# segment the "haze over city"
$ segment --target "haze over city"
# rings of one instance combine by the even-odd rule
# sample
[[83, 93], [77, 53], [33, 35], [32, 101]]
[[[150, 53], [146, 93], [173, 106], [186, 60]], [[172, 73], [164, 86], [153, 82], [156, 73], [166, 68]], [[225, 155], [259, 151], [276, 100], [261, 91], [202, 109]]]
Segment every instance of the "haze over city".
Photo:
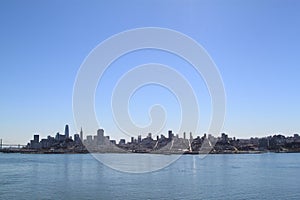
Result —
[[[12, 1], [1, 2], [0, 11], [1, 34], [0, 85], [1, 96], [0, 101], [1, 114], [0, 119], [1, 137], [5, 143], [24, 144], [31, 139], [34, 133], [38, 133], [42, 137], [64, 131], [63, 128], [66, 123], [70, 125], [70, 135], [79, 132], [74, 123], [72, 107], [72, 96], [74, 83], [81, 64], [92, 49], [110, 36], [129, 29], [144, 27], [161, 27], [176, 30], [194, 39], [206, 49], [218, 68], [226, 91], [226, 116], [222, 132], [240, 138], [259, 137], [281, 133], [292, 135], [300, 132], [299, 122], [300, 114], [299, 76], [300, 28], [299, 13], [300, 3], [296, 1], [230, 1], [236, 3], [230, 5], [223, 1], [134, 1], [130, 3], [121, 1], [98, 2], [68, 1], [23, 1]], [[211, 114], [211, 99], [202, 77], [195, 72], [191, 65], [179, 57], [163, 51], [148, 49], [129, 53], [115, 61], [105, 73], [98, 86], [95, 98], [95, 105], [99, 128], [103, 128], [113, 139], [128, 138], [115, 126], [111, 110], [111, 95], [116, 83], [124, 73], [136, 66], [146, 63], [162, 63], [174, 68], [188, 80], [195, 92], [198, 100], [200, 114], [199, 127], [195, 135], [202, 135], [207, 131]], [[174, 95], [163, 87], [156, 85], [148, 85], [138, 90], [129, 101], [129, 111], [133, 121], [140, 126], [146, 126], [149, 122], [148, 110], [154, 103], [163, 105], [167, 115], [165, 127], [162, 131], [165, 135], [170, 128], [176, 133], [180, 123], [180, 107]], [[84, 133], [95, 134], [96, 130], [83, 127]], [[146, 133], [131, 133], [135, 136]]]

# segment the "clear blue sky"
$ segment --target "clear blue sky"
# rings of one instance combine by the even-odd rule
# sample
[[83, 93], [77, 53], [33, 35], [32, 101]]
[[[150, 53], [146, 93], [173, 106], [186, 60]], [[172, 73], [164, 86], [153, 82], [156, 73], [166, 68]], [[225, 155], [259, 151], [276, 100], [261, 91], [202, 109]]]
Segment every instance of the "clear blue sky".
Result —
[[[7, 143], [26, 143], [34, 133], [40, 133], [42, 137], [62, 131], [66, 122], [70, 125], [71, 133], [76, 132], [72, 112], [72, 99], [73, 85], [79, 68], [84, 59], [93, 48], [111, 35], [133, 28], [153, 26], [174, 29], [192, 37], [206, 49], [217, 65], [223, 79], [227, 97], [226, 117], [223, 131], [238, 137], [263, 136], [280, 132], [289, 135], [300, 131], [300, 89], [300, 1], [294, 0], [236, 0], [178, 1], [162, 0], [142, 1], [70, 1], [46, 0], [42, 1], [0, 0], [0, 89], [1, 93], [0, 104], [0, 137]], [[98, 86], [103, 87], [104, 95], [96, 93], [96, 103], [97, 115], [103, 128], [110, 134], [117, 130], [113, 127], [108, 98], [113, 84], [122, 74], [121, 64], [128, 68], [150, 61], [165, 63], [173, 66], [187, 76], [198, 92], [203, 123], [199, 129], [199, 134], [206, 130], [209, 117], [209, 96], [202, 81], [191, 72], [182, 67], [185, 63], [164, 52], [154, 51], [142, 51], [117, 60], [107, 73], [106, 84]], [[130, 104], [130, 110], [133, 119], [142, 124], [148, 124], [147, 109], [154, 103], [166, 103], [166, 110], [171, 113], [166, 129], [176, 129], [178, 117], [176, 99], [167, 91], [156, 86], [150, 86], [135, 94]], [[87, 130], [84, 134], [93, 134], [97, 131]]]

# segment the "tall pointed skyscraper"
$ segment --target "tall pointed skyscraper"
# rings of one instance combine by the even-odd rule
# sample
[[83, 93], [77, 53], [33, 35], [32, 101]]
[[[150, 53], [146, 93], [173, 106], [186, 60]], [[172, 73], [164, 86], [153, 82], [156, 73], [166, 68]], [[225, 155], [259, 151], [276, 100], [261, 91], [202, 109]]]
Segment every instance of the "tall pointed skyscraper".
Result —
[[80, 132], [80, 138], [82, 142], [83, 140], [83, 135], [82, 126]]
[[65, 135], [66, 139], [69, 138], [69, 126], [67, 124], [65, 127]]

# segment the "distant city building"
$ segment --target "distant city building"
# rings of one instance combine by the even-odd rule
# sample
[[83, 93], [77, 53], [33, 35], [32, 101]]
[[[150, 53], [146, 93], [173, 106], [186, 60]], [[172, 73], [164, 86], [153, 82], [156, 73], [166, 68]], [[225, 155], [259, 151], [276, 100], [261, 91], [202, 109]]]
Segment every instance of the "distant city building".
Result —
[[102, 129], [98, 129], [97, 132], [97, 145], [100, 145], [104, 144], [104, 130]]
[[115, 145], [116, 145], [116, 140], [110, 140], [111, 143]]
[[126, 141], [125, 139], [120, 139], [119, 144], [120, 145], [125, 145]]
[[98, 140], [98, 136], [96, 134], [93, 138], [93, 139], [96, 143]]
[[77, 144], [78, 143], [81, 141], [79, 134], [74, 134], [74, 140]]
[[62, 135], [58, 132], [55, 137], [55, 140], [59, 141], [63, 141], [67, 138], [66, 137], [65, 135]]
[[30, 141], [30, 147], [34, 149], [36, 149], [40, 148], [39, 137], [39, 135], [35, 134], [33, 140]]
[[81, 126], [80, 134], [80, 138], [83, 142], [83, 131]]
[[54, 137], [51, 137], [50, 135], [46, 138], [49, 140], [54, 140]]
[[193, 140], [193, 136], [191, 131], [190, 134], [190, 140]]
[[258, 148], [263, 150], [264, 149], [268, 149], [269, 147], [269, 138], [261, 138], [260, 137], [259, 142]]
[[168, 133], [168, 138], [171, 139], [172, 139], [174, 135], [173, 136], [172, 130], [169, 130]]
[[224, 143], [228, 143], [229, 139], [228, 141], [228, 135], [224, 133], [222, 133], [221, 136], [221, 141]]
[[141, 143], [142, 139], [141, 135], [138, 135], [138, 143]]
[[47, 139], [42, 139], [40, 142], [40, 147], [43, 148], [49, 148], [51, 145], [50, 141]]
[[34, 142], [38, 143], [39, 141], [39, 135], [34, 135]]
[[66, 139], [69, 138], [69, 126], [67, 124], [65, 127], [65, 137]]
[[86, 138], [88, 143], [92, 143], [93, 140], [91, 135], [88, 135]]

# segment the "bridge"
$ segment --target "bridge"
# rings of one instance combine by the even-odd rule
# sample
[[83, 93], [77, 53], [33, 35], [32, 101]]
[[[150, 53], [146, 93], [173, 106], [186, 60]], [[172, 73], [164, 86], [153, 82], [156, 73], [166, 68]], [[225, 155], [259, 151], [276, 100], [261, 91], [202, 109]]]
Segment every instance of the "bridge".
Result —
[[21, 148], [26, 146], [28, 145], [16, 144], [3, 144], [3, 140], [1, 138], [0, 140], [0, 149], [5, 148]]
[[28, 145], [16, 144], [2, 144], [1, 146], [0, 144], [0, 149], [5, 148], [21, 148], [26, 146]]

